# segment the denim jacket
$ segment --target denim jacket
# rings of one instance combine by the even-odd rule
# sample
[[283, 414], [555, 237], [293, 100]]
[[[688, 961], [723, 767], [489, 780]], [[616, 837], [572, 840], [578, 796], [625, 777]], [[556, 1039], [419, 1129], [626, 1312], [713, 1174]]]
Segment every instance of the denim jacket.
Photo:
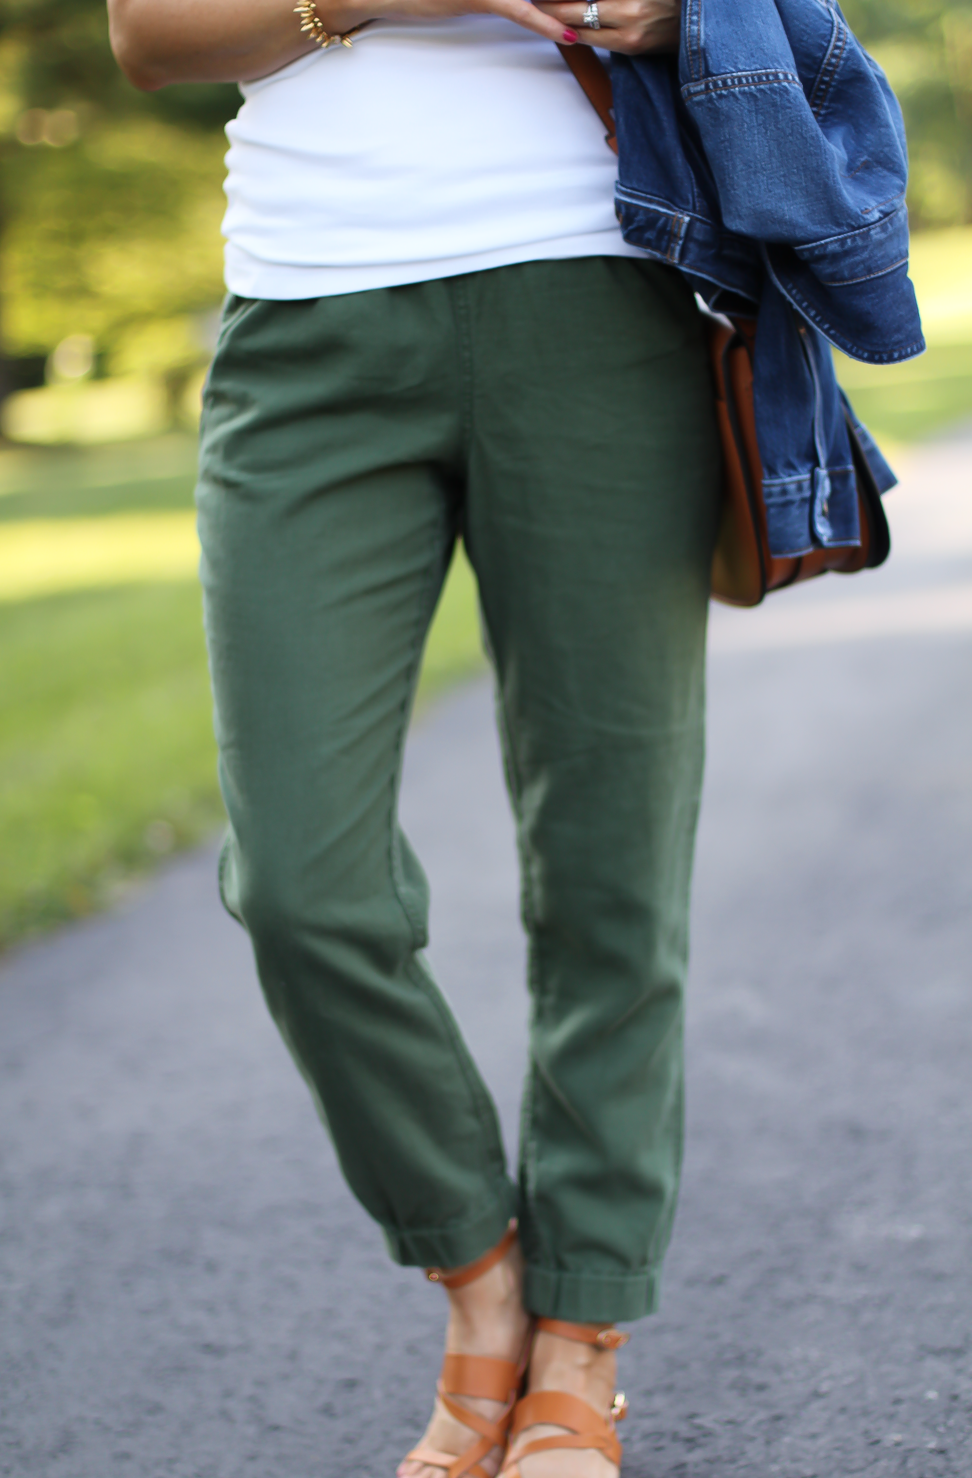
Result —
[[[817, 546], [859, 543], [857, 496], [842, 393], [837, 384], [828, 341], [856, 359], [889, 364], [917, 355], [925, 347], [913, 288], [908, 277], [907, 152], [900, 108], [882, 72], [851, 34], [835, 0], [684, 0], [679, 56], [611, 57], [619, 153], [618, 212], [625, 239], [679, 269], [714, 312], [758, 314], [753, 387], [771, 548], [778, 556], [803, 553]], [[861, 444], [882, 492], [896, 479], [857, 419]]]

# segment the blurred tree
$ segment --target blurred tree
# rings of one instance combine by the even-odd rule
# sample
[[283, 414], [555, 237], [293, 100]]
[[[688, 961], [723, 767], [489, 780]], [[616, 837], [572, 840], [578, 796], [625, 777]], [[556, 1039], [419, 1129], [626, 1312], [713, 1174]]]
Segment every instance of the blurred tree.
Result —
[[8, 195], [8, 213], [2, 248], [4, 304], [4, 341], [9, 354], [26, 355], [45, 353], [69, 334], [90, 334], [103, 358], [140, 324], [210, 309], [222, 294], [222, 256], [219, 226], [225, 203], [221, 188], [225, 142], [223, 135], [178, 127], [150, 116], [129, 118], [124, 127], [98, 116], [85, 118], [78, 137], [62, 147], [26, 144], [10, 151], [4, 170], [4, 190]]
[[239, 107], [239, 93], [234, 85], [200, 85], [172, 87], [153, 94], [140, 93], [128, 83], [119, 70], [110, 51], [105, 0], [0, 0], [0, 85], [16, 94], [15, 101], [20, 110], [74, 108], [80, 104], [116, 118], [148, 115], [209, 130], [219, 130]]
[[972, 4], [939, 0], [844, 0], [843, 7], [851, 26], [884, 69], [901, 102], [906, 121], [911, 159], [909, 202], [915, 226], [935, 226], [972, 221]]
[[143, 95], [125, 81], [110, 52], [105, 0], [0, 0], [0, 342], [8, 355], [45, 355], [65, 334], [91, 333], [105, 349], [131, 323], [209, 306], [219, 297], [222, 127], [238, 108], [240, 95], [234, 85], [181, 86]]

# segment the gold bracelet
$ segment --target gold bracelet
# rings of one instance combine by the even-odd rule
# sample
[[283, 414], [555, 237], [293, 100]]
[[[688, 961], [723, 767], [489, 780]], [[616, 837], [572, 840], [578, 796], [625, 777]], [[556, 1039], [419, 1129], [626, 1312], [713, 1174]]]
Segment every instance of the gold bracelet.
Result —
[[315, 0], [301, 0], [294, 10], [301, 20], [301, 31], [310, 35], [317, 44], [323, 49], [339, 43], [349, 48], [353, 45], [351, 39], [368, 23], [364, 22], [343, 34], [331, 34], [327, 32], [317, 12]]

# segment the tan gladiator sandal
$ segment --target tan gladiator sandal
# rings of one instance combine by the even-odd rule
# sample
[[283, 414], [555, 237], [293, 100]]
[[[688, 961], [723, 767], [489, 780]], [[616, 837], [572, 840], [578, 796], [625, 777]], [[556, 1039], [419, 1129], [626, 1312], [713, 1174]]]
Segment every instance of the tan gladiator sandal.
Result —
[[[605, 1418], [584, 1400], [566, 1393], [553, 1391], [538, 1391], [524, 1396], [515, 1406], [510, 1433], [511, 1442], [526, 1429], [539, 1425], [551, 1425], [567, 1428], [566, 1432], [527, 1442], [515, 1459], [503, 1466], [497, 1478], [522, 1478], [519, 1462], [531, 1455], [543, 1451], [573, 1449], [596, 1449], [620, 1469], [623, 1448], [615, 1432], [615, 1423], [626, 1416], [628, 1407], [623, 1392], [616, 1393], [609, 1417]], [[629, 1335], [609, 1326], [599, 1328], [540, 1317], [536, 1324], [536, 1332], [548, 1332], [558, 1336], [610, 1350], [618, 1349], [628, 1341]]]
[[[454, 1419], [478, 1434], [478, 1440], [459, 1456], [422, 1445], [408, 1453], [405, 1461], [417, 1461], [445, 1470], [447, 1478], [490, 1478], [480, 1463], [495, 1448], [504, 1454], [516, 1400], [522, 1388], [532, 1342], [532, 1327], [528, 1333], [519, 1361], [509, 1361], [493, 1357], [445, 1354], [437, 1391], [441, 1403]], [[516, 1240], [517, 1224], [513, 1220], [502, 1240], [476, 1262], [454, 1271], [433, 1268], [425, 1270], [428, 1279], [451, 1289], [465, 1286], [484, 1274], [501, 1261]], [[505, 1409], [492, 1421], [460, 1404], [454, 1397], [467, 1397], [500, 1401]]]

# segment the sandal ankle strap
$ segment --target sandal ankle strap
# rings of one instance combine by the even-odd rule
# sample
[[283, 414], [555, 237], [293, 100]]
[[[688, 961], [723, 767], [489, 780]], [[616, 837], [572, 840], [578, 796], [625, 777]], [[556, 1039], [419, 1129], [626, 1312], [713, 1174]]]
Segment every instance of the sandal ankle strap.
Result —
[[599, 1327], [595, 1325], [575, 1323], [547, 1318], [539, 1318], [536, 1327], [538, 1331], [548, 1332], [560, 1337], [591, 1345], [608, 1350], [617, 1350], [629, 1341], [630, 1335], [610, 1325]]
[[554, 1426], [566, 1429], [550, 1436], [526, 1441], [512, 1461], [508, 1459], [497, 1478], [521, 1478], [520, 1461], [537, 1452], [579, 1449], [599, 1450], [609, 1462], [621, 1468], [622, 1447], [615, 1430], [615, 1424], [622, 1413], [623, 1396], [617, 1398], [607, 1419], [581, 1398], [559, 1391], [540, 1391], [525, 1396], [516, 1405], [511, 1430], [512, 1442], [534, 1426]]
[[435, 1267], [426, 1269], [426, 1276], [429, 1281], [440, 1283], [447, 1288], [452, 1289], [463, 1287], [479, 1278], [500, 1262], [505, 1256], [517, 1238], [517, 1222], [514, 1218], [510, 1223], [506, 1232], [498, 1244], [474, 1262], [453, 1271]]

